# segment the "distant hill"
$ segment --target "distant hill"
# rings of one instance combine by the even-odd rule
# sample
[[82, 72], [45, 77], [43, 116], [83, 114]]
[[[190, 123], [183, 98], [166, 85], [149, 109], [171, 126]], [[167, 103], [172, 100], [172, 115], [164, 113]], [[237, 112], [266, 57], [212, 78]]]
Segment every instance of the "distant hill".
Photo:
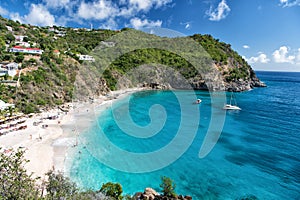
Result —
[[[0, 63], [19, 62], [20, 76], [11, 77], [5, 76], [0, 77], [0, 99], [11, 103], [15, 103], [19, 109], [26, 113], [38, 112], [41, 107], [51, 107], [71, 101], [74, 96], [74, 85], [84, 85], [83, 88], [90, 88], [100, 95], [119, 88], [141, 86], [149, 86], [163, 89], [176, 88], [185, 88], [177, 78], [185, 79], [193, 89], [210, 89], [214, 90], [223, 89], [230, 91], [242, 91], [257, 87], [265, 86], [256, 76], [250, 65], [236, 52], [229, 45], [216, 39], [209, 35], [202, 35], [198, 34], [184, 38], [164, 38], [126, 28], [119, 31], [96, 29], [91, 30], [60, 27], [38, 27], [20, 23], [0, 17]], [[43, 51], [42, 55], [38, 55], [20, 52], [16, 53], [8, 52], [14, 46], [25, 46]], [[115, 58], [107, 67], [103, 67], [103, 52], [109, 57]], [[168, 48], [156, 48], [161, 44], [149, 45], [151, 40], [163, 44]], [[15, 81], [19, 87], [6, 84], [7, 80]], [[213, 85], [217, 79], [222, 81], [222, 86]], [[130, 45], [135, 44], [144, 48], [136, 48], [130, 49]], [[143, 71], [139, 72], [141, 64], [146, 66]], [[167, 66], [164, 72], [160, 66]], [[138, 73], [140, 78], [136, 78], [134, 73]], [[98, 81], [93, 81], [91, 76], [95, 77]], [[127, 45], [127, 38], [132, 43]], [[219, 74], [213, 76], [212, 71]], [[121, 54], [115, 53], [120, 49]], [[193, 45], [194, 50], [188, 46]], [[89, 74], [88, 79], [85, 73]]]

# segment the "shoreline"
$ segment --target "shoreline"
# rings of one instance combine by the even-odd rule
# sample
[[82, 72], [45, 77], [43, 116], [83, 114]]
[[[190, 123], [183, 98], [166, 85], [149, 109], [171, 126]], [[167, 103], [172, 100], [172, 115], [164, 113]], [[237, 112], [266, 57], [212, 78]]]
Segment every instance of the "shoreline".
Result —
[[[0, 147], [4, 150], [16, 149], [21, 148], [25, 150], [24, 159], [31, 161], [25, 164], [25, 168], [29, 174], [33, 173], [33, 177], [41, 177], [41, 181], [45, 179], [45, 174], [51, 170], [65, 174], [67, 173], [66, 160], [70, 158], [71, 150], [70, 148], [78, 143], [76, 136], [83, 133], [93, 123], [95, 118], [99, 116], [103, 110], [108, 108], [112, 102], [119, 100], [133, 93], [144, 90], [146, 88], [132, 88], [121, 90], [111, 92], [106, 96], [100, 96], [92, 102], [85, 102], [67, 103], [67, 105], [73, 104], [68, 113], [64, 113], [55, 109], [37, 114], [33, 115], [33, 117], [27, 119], [24, 125], [27, 125], [27, 129], [9, 133], [0, 137]], [[52, 120], [48, 119], [45, 120], [36, 126], [32, 125], [36, 121], [44, 116], [52, 116], [57, 114], [58, 118]], [[42, 127], [46, 125], [48, 127]]]

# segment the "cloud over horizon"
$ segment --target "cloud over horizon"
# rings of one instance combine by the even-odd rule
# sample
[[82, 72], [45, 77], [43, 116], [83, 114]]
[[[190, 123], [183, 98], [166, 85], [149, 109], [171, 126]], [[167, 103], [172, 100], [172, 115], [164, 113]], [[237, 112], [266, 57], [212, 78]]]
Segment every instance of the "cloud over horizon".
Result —
[[252, 57], [248, 59], [245, 60], [251, 64], [256, 63], [265, 63], [265, 64], [270, 62], [270, 60], [267, 56], [267, 55], [261, 52], [257, 53], [260, 54], [256, 57]]
[[291, 52], [288, 51], [290, 51], [289, 47], [285, 46], [281, 46], [279, 49], [274, 51], [272, 55], [273, 55], [273, 59], [275, 63], [289, 63], [293, 64], [295, 62], [296, 56], [294, 55], [287, 55]]
[[137, 29], [148, 28], [161, 27], [162, 23], [162, 21], [158, 20], [157, 21], [153, 21], [146, 19], [142, 20], [142, 19], [135, 17], [137, 18], [132, 18], [130, 21], [131, 24], [133, 28]]

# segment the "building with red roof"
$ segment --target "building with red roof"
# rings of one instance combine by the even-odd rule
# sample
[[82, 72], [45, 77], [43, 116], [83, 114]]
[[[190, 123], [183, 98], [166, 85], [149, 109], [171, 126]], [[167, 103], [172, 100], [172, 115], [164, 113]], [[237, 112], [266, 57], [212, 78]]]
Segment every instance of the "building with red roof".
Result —
[[15, 53], [19, 52], [22, 53], [35, 54], [42, 55], [43, 52], [44, 51], [38, 48], [27, 48], [19, 46], [16, 46], [11, 48], [10, 47], [9, 52]]

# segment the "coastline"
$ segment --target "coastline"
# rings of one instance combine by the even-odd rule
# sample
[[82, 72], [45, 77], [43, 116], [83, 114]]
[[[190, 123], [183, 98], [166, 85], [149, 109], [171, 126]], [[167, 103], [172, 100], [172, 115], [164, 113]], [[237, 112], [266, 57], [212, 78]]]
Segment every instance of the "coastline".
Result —
[[[31, 162], [26, 163], [25, 168], [29, 174], [33, 173], [33, 177], [41, 177], [41, 181], [45, 179], [45, 175], [48, 171], [52, 170], [66, 174], [67, 172], [66, 165], [66, 161], [72, 153], [72, 147], [78, 142], [76, 138], [78, 134], [83, 133], [93, 123], [95, 118], [99, 116], [102, 111], [110, 106], [113, 101], [119, 100], [135, 92], [144, 90], [144, 88], [132, 88], [121, 90], [111, 92], [106, 96], [100, 96], [92, 102], [79, 102], [73, 103], [68, 113], [60, 112], [56, 109], [33, 115], [33, 117], [27, 119], [24, 124], [27, 125], [27, 129], [9, 133], [0, 137], [0, 147], [4, 150], [16, 149], [21, 148], [25, 150], [24, 158]], [[46, 116], [52, 116], [57, 114], [58, 118], [52, 120], [48, 119], [45, 120], [37, 126], [33, 125], [35, 121]], [[47, 125], [46, 129], [43, 125]]]

